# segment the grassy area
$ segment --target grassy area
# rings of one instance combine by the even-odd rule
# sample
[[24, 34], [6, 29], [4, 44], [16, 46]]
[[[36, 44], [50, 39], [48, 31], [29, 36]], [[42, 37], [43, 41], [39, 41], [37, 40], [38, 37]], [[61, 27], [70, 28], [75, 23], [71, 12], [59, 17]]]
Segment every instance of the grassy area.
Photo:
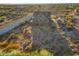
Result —
[[5, 52], [1, 50], [3, 49], [0, 49], [0, 56], [49, 56], [54, 54], [45, 49], [41, 49], [38, 53], [38, 51], [32, 51], [27, 53], [19, 51], [20, 50], [13, 50], [10, 52]]

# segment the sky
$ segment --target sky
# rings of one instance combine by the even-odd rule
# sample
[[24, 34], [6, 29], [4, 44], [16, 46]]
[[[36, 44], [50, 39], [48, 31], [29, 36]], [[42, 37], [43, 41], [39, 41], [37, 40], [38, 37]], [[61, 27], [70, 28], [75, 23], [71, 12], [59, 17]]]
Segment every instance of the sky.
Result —
[[37, 3], [42, 4], [44, 4], [49, 3], [47, 4], [52, 3], [79, 3], [79, 0], [0, 0], [0, 4], [39, 4]]

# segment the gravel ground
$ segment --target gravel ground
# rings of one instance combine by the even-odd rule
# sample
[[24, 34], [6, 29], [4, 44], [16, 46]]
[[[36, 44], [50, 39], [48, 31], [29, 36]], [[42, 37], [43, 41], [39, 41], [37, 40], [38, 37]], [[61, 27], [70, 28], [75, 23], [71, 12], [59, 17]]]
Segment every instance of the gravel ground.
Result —
[[[58, 32], [57, 33], [55, 28], [52, 29], [50, 25], [49, 24], [50, 16], [50, 12], [37, 12], [35, 13], [34, 14], [34, 15], [32, 19], [31, 18], [32, 22], [32, 24], [31, 22], [33, 29], [32, 28], [33, 34], [33, 45], [34, 49], [38, 49], [45, 48], [51, 51], [54, 51], [56, 53], [60, 53], [57, 55], [64, 55], [64, 53], [68, 52], [70, 50], [66, 40], [61, 37]], [[53, 31], [52, 32], [52, 30], [53, 30]]]

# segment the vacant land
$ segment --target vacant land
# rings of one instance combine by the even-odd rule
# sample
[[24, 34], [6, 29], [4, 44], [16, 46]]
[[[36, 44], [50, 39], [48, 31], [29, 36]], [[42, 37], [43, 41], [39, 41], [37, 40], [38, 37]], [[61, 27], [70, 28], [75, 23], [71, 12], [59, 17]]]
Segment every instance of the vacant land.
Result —
[[70, 55], [79, 55], [79, 13], [78, 15], [79, 11], [79, 4], [44, 4], [38, 5], [40, 4], [35, 4], [33, 5], [0, 5], [0, 55], [19, 55], [24, 56], [22, 55], [28, 56], [32, 55], [33, 56], [54, 56], [54, 55], [58, 56], [62, 55], [61, 56], [67, 55], [65, 56]]

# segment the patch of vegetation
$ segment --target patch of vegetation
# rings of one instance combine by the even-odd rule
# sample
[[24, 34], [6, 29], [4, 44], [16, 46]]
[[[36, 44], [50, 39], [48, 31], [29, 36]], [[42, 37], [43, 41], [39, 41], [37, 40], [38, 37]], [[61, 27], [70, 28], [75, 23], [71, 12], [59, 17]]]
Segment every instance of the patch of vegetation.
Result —
[[41, 49], [40, 51], [33, 51], [25, 53], [26, 52], [22, 52], [18, 50], [13, 50], [10, 52], [5, 52], [1, 50], [3, 49], [0, 49], [0, 56], [49, 56], [54, 54], [45, 49]]

